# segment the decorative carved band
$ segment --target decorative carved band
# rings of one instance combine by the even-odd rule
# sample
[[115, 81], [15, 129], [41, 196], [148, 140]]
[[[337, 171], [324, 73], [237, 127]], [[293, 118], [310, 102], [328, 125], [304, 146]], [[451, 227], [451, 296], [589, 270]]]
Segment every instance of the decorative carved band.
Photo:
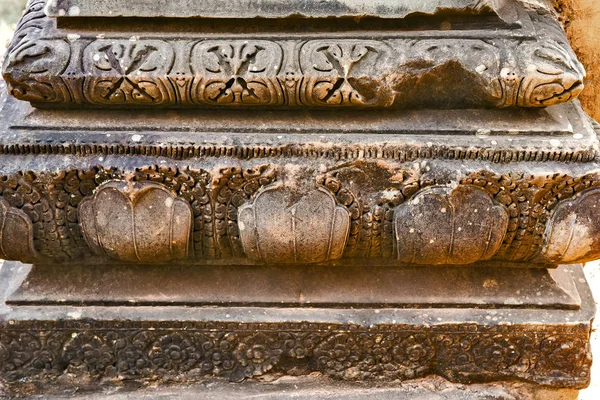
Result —
[[585, 72], [572, 51], [559, 25], [552, 17], [531, 13], [539, 40], [504, 39], [432, 38], [423, 37], [370, 40], [365, 39], [269, 40], [248, 38], [227, 40], [200, 40], [176, 38], [154, 34], [148, 39], [121, 37], [99, 39], [71, 34], [62, 40], [58, 39], [53, 20], [43, 16], [43, 0], [33, 0], [16, 33], [3, 68], [12, 96], [35, 103], [60, 103], [129, 106], [247, 106], [366, 107], [472, 107], [543, 107], [572, 100], [582, 91]]
[[172, 381], [191, 380], [206, 376], [220, 376], [236, 381], [270, 373], [282, 373], [286, 375], [306, 374], [317, 371], [334, 378], [356, 380], [405, 380], [435, 374], [455, 382], [471, 383], [515, 379], [560, 387], [583, 388], [589, 384], [591, 360], [589, 345], [589, 331], [584, 327], [570, 327], [517, 325], [511, 326], [483, 326], [470, 324], [415, 327], [406, 325], [363, 327], [351, 325], [285, 323], [281, 324], [199, 323], [169, 322], [167, 330], [166, 323], [139, 322], [96, 322], [92, 328], [88, 323], [66, 322], [64, 328], [58, 326], [44, 330], [37, 321], [35, 327], [6, 326], [0, 330], [0, 372], [6, 382], [50, 381], [66, 373], [76, 379], [143, 379], [149, 377]]
[[[131, 172], [99, 167], [88, 170], [69, 170], [59, 173], [29, 172], [0, 177], [0, 257], [25, 261], [38, 260], [79, 261], [83, 258], [98, 260], [105, 256], [123, 261], [146, 262], [178, 260], [193, 263], [202, 263], [217, 259], [222, 262], [316, 263], [320, 262], [353, 263], [375, 258], [390, 263], [429, 264], [441, 259], [446, 264], [468, 264], [484, 260], [520, 262], [554, 265], [565, 262], [583, 262], [596, 258], [600, 236], [595, 209], [600, 206], [600, 175], [591, 174], [574, 177], [566, 175], [501, 175], [483, 171], [453, 181], [429, 179], [417, 172], [401, 168], [392, 174], [389, 169], [371, 163], [334, 168], [300, 188], [277, 182], [282, 171], [278, 165], [241, 169], [236, 167], [209, 171], [160, 167], [139, 168]], [[32, 240], [30, 247], [10, 246], [10, 237], [28, 237]], [[370, 183], [375, 177], [379, 184]], [[124, 223], [111, 224], [118, 219]]]

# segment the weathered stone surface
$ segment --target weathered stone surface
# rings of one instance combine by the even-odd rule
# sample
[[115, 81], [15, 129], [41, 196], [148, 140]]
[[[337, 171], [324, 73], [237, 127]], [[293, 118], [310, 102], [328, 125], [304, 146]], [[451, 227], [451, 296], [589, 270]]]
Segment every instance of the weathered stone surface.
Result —
[[565, 267], [552, 270], [533, 268], [477, 268], [426, 266], [406, 268], [389, 267], [367, 268], [361, 265], [340, 267], [306, 266], [302, 268], [291, 268], [287, 265], [272, 265], [250, 268], [246, 266], [213, 266], [206, 268], [191, 266], [155, 264], [128, 265], [124, 263], [91, 268], [83, 263], [73, 265], [35, 264], [18, 290], [12, 293], [6, 301], [11, 306], [66, 305], [75, 306], [82, 305], [125, 306], [132, 303], [142, 306], [169, 306], [178, 305], [197, 306], [290, 307], [346, 307], [370, 309], [393, 307], [425, 308], [454, 306], [463, 308], [474, 307], [482, 309], [507, 309], [551, 308], [558, 310], [578, 310], [582, 304], [572, 275]]
[[328, 400], [369, 400], [374, 398], [378, 400], [578, 400], [578, 391], [571, 389], [557, 389], [528, 384], [503, 382], [502, 383], [469, 385], [453, 384], [435, 377], [407, 381], [399, 385], [386, 385], [380, 384], [375, 387], [347, 382], [339, 382], [319, 376], [309, 377], [285, 377], [272, 381], [249, 381], [234, 386], [223, 380], [207, 380], [191, 385], [173, 385], [162, 388], [139, 388], [134, 391], [130, 388], [102, 388], [79, 385], [76, 396], [72, 394], [72, 388], [58, 388], [51, 385], [44, 386], [44, 397], [31, 395], [32, 399], [53, 400], [55, 394], [59, 399], [66, 394], [71, 399], [89, 399], [92, 395], [94, 400], [150, 400], [175, 398], [185, 400], [239, 399], [248, 400], [278, 400], [282, 399], [309, 400], [319, 399]]
[[405, 263], [430, 264], [468, 264], [493, 257], [499, 250], [508, 228], [509, 216], [507, 209], [499, 204], [495, 204], [492, 197], [481, 187], [463, 185], [454, 189], [447, 187], [433, 187], [422, 190], [410, 200], [397, 208], [394, 215], [399, 259]]
[[[452, 21], [435, 22], [418, 26], [380, 28], [375, 35], [368, 26], [329, 32], [318, 27], [305, 35], [289, 35], [284, 25], [270, 27], [267, 35], [259, 29], [221, 37], [219, 24], [212, 26], [209, 22], [193, 21], [188, 28], [181, 28], [182, 22], [161, 25], [149, 33], [144, 25], [130, 28], [137, 34], [123, 34], [122, 23], [112, 27], [103, 23], [101, 31], [90, 30], [88, 24], [81, 28], [58, 29], [55, 20], [43, 15], [44, 0], [33, 0], [8, 51], [3, 70], [12, 95], [40, 106], [47, 105], [134, 107], [251, 107], [260, 106], [277, 107], [477, 108], [496, 107], [543, 107], [572, 100], [582, 91], [585, 72], [570, 48], [561, 28], [551, 15], [528, 12], [511, 2], [519, 11], [521, 25], [484, 30], [481, 26], [456, 23], [457, 29], [452, 29]], [[207, 39], [198, 39], [198, 30], [206, 33]], [[228, 30], [238, 32], [244, 28], [232, 25]], [[368, 38], [356, 34], [362, 29], [369, 33]], [[195, 2], [198, 6], [211, 3]]]
[[232, 3], [222, 0], [188, 0], [176, 2], [164, 0], [153, 1], [137, 0], [129, 0], [125, 8], [119, 0], [48, 0], [46, 10], [47, 15], [55, 17], [190, 17], [215, 18], [256, 18], [315, 17], [363, 17], [374, 16], [382, 18], [403, 18], [414, 13], [431, 14], [442, 11], [468, 12], [474, 14], [494, 12], [515, 18], [514, 4], [507, 0], [374, 0], [367, 2], [356, 0], [238, 0]]
[[254, 203], [241, 206], [238, 212], [240, 236], [245, 253], [251, 258], [266, 263], [314, 263], [338, 259], [342, 257], [350, 229], [350, 214], [345, 207], [337, 205], [336, 199], [331, 192], [323, 188], [300, 194], [272, 185], [260, 191], [254, 199]]
[[[37, 254], [34, 247], [33, 236], [33, 227], [32, 222], [27, 214], [19, 208], [11, 206], [9, 202], [1, 198], [0, 201], [0, 258], [11, 260], [32, 260], [36, 258]], [[9, 198], [19, 194], [9, 192], [3, 193], [4, 196]]]
[[[585, 74], [552, 14], [511, 1], [431, 0], [422, 1], [232, 2], [229, 8], [219, 1], [130, 2], [129, 7], [111, 0], [31, 0], [9, 49], [3, 71], [12, 97], [0, 96], [0, 256], [36, 264], [7, 263], [0, 270], [0, 383], [12, 395], [91, 386], [186, 384], [222, 378], [235, 382], [262, 377], [323, 375], [340, 380], [387, 384], [438, 376], [461, 385], [507, 381], [547, 386], [558, 397], [588, 385], [591, 364], [589, 343], [594, 304], [579, 265], [559, 266], [564, 262], [583, 262], [599, 257], [600, 223], [594, 209], [600, 204], [600, 154], [596, 128], [573, 99], [582, 91]], [[542, 393], [513, 391], [515, 399]]]

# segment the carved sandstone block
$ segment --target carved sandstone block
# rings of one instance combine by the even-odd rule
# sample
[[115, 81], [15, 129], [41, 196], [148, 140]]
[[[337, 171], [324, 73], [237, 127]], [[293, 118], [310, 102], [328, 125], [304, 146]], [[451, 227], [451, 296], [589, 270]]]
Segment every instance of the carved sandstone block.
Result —
[[[308, 33], [301, 35], [274, 35], [271, 31], [263, 35], [230, 21], [212, 22], [198, 19], [174, 30], [183, 21], [149, 32], [142, 25], [134, 32], [123, 34], [124, 22], [113, 16], [109, 17], [101, 35], [78, 28], [59, 29], [56, 18], [45, 16], [43, 9], [44, 0], [32, 0], [9, 48], [2, 72], [12, 95], [37, 105], [48, 103], [78, 105], [145, 107], [200, 107], [229, 106], [427, 108], [543, 107], [573, 100], [582, 91], [585, 72], [569, 45], [558, 22], [550, 15], [526, 10], [517, 1], [504, 1], [518, 18], [511, 22], [495, 20], [494, 29], [480, 30], [487, 17], [467, 13], [461, 8], [453, 10], [459, 17], [454, 26], [451, 18], [441, 24], [436, 18], [426, 21], [417, 31], [409, 21], [373, 30], [368, 25], [354, 26], [347, 20], [332, 19], [333, 27], [321, 26], [324, 22], [307, 19], [296, 23]], [[356, 28], [366, 29], [368, 36], [354, 33]], [[270, 21], [255, 19], [256, 26]], [[222, 28], [233, 32], [223, 36]], [[193, 33], [205, 30], [206, 36]], [[339, 32], [327, 32], [337, 26]], [[461, 22], [468, 15], [468, 23]]]
[[396, 236], [398, 249], [398, 259], [403, 262], [413, 264], [467, 264], [492, 258], [499, 249], [508, 227], [509, 215], [504, 207], [496, 204], [484, 190], [474, 186], [461, 185], [453, 189], [445, 187], [435, 187], [424, 189], [408, 202], [399, 206], [395, 213]]
[[280, 187], [273, 185], [259, 193], [252, 204], [242, 206], [239, 210], [240, 237], [246, 254], [254, 260], [273, 263], [314, 263], [337, 259], [342, 257], [350, 226], [350, 215], [346, 209], [336, 205], [336, 201], [331, 193], [321, 188], [309, 192], [303, 195], [298, 195]]
[[401, 18], [416, 14], [434, 15], [442, 10], [458, 10], [474, 15], [493, 13], [506, 20], [510, 21], [515, 18], [514, 5], [508, 0], [371, 0], [367, 2], [352, 0], [325, 1], [321, 0], [237, 0], [233, 2], [218, 0], [186, 1], [183, 6], [180, 2], [173, 2], [164, 0], [151, 2], [130, 0], [125, 8], [120, 0], [89, 1], [83, 0], [53, 0], [48, 2], [46, 11], [49, 16], [66, 18], [73, 17], [104, 17], [108, 15], [116, 17], [166, 17], [189, 18], [199, 17], [206, 18], [276, 18], [299, 17], [313, 18], [336, 17], [360, 17]]
[[303, 46], [299, 57], [303, 75], [307, 76], [301, 87], [301, 102], [307, 105], [318, 106], [322, 105], [335, 106], [348, 106], [352, 105], [369, 106], [390, 106], [395, 99], [389, 86], [377, 77], [381, 75], [382, 67], [388, 63], [393, 51], [386, 43], [377, 41], [359, 40], [335, 40], [323, 41], [310, 41]]
[[153, 183], [130, 183], [123, 181], [112, 181], [99, 188], [93, 196], [82, 201], [79, 207], [79, 217], [85, 240], [95, 253], [119, 260], [133, 262], [160, 262], [185, 259], [190, 255], [193, 214], [189, 204], [175, 195], [164, 186]]

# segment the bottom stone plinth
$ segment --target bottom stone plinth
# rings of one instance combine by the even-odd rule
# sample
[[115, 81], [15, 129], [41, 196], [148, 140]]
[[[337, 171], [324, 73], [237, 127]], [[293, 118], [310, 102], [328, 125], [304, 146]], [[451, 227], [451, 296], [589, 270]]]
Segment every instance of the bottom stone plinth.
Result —
[[[8, 393], [36, 393], [50, 386], [59, 389], [132, 385], [192, 384], [210, 379], [239, 382], [259, 377], [270, 379], [285, 376], [318, 376], [373, 385], [438, 376], [454, 383], [470, 384], [519, 382], [569, 393], [588, 386], [591, 362], [589, 340], [595, 305], [580, 265], [562, 266], [556, 271], [523, 269], [517, 270], [429, 267], [409, 269], [353, 269], [335, 268], [311, 275], [311, 269], [290, 273], [290, 281], [274, 267], [223, 270], [219, 273], [197, 272], [180, 267], [152, 267], [127, 270], [128, 266], [76, 268], [75, 273], [65, 275], [47, 266], [32, 266], [9, 262], [0, 271], [3, 300], [0, 312], [0, 370], [3, 386]], [[164, 292], [156, 283], [139, 290], [145, 283], [163, 280]], [[350, 273], [354, 288], [339, 278]], [[169, 273], [180, 288], [179, 293], [168, 282]], [[271, 282], [271, 288], [260, 285], [253, 289], [252, 282]], [[211, 297], [198, 294], [211, 288]]]
[[564, 389], [545, 387], [533, 384], [509, 382], [467, 385], [451, 383], [441, 378], [432, 376], [425, 378], [399, 382], [380, 383], [339, 381], [316, 374], [308, 376], [296, 377], [282, 377], [269, 380], [250, 379], [242, 383], [232, 384], [225, 380], [212, 378], [186, 385], [181, 384], [156, 386], [125, 385], [119, 388], [94, 386], [91, 382], [88, 386], [78, 386], [76, 392], [62, 384], [48, 384], [44, 386], [44, 395], [34, 395], [27, 398], [50, 400], [68, 398], [74, 400], [169, 400], [173, 399], [182, 400], [318, 400], [509, 400], [578, 400], [579, 391], [575, 389]]

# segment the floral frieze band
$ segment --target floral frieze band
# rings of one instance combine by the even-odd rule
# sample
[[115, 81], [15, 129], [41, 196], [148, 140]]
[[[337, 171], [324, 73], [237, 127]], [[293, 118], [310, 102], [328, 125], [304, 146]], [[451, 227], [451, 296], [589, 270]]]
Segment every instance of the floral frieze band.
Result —
[[88, 36], [59, 33], [54, 26], [55, 22], [43, 14], [43, 0], [34, 0], [18, 28], [3, 67], [4, 77], [13, 96], [36, 104], [51, 103], [152, 107], [268, 106], [273, 107], [371, 107], [418, 108], [543, 107], [572, 100], [582, 91], [585, 71], [570, 48], [561, 28], [553, 18], [531, 12], [530, 17], [540, 39], [446, 37], [410, 36], [381, 38], [376, 40], [349, 38], [328, 38], [324, 34], [320, 39], [276, 40], [251, 37], [201, 40], [155, 33], [146, 38]]
[[[567, 175], [518, 177], [481, 171], [445, 184], [416, 175], [396, 183], [389, 181], [379, 188], [368, 183], [374, 174], [385, 174], [374, 165], [340, 166], [301, 184], [285, 181], [285, 172], [278, 164], [244, 169], [234, 167], [211, 171], [151, 166], [128, 172], [100, 167], [84, 170], [68, 170], [57, 174], [29, 172], [0, 176], [0, 257], [23, 261], [49, 260], [78, 263], [82, 258], [140, 263], [176, 261], [201, 264], [216, 260], [226, 263], [261, 264], [363, 263], [367, 261], [404, 265], [448, 264], [457, 265], [499, 261], [534, 266], [584, 262], [597, 258], [600, 245], [600, 214], [595, 211], [600, 205], [600, 177], [596, 173], [574, 177]], [[15, 247], [10, 238], [29, 238]], [[415, 173], [400, 168], [396, 175], [407, 175]]]
[[319, 372], [334, 379], [394, 381], [437, 375], [456, 382], [485, 382], [506, 379], [514, 379], [571, 388], [582, 388], [589, 384], [591, 359], [589, 345], [589, 331], [581, 327], [542, 327], [534, 325], [494, 326], [479, 326], [474, 324], [438, 325], [416, 328], [410, 325], [374, 326], [368, 329], [353, 325], [290, 323], [281, 324], [201, 323], [174, 323], [166, 330], [163, 323], [102, 321], [93, 324], [68, 321], [64, 329], [44, 330], [23, 326], [3, 328], [0, 334], [0, 375], [11, 385], [20, 381], [53, 382], [56, 376], [67, 373], [76, 379], [123, 379], [160, 378], [173, 382], [210, 376], [218, 376], [236, 382], [270, 373], [299, 374]]

